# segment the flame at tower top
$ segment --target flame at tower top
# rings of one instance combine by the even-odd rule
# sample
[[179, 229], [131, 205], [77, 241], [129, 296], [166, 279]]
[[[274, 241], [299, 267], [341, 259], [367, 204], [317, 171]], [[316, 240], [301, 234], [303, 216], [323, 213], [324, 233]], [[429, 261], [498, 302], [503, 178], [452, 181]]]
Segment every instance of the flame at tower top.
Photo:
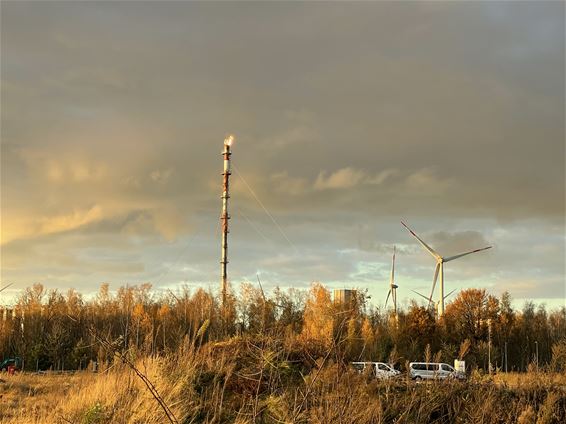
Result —
[[235, 138], [233, 137], [235, 136], [230, 134], [225, 138], [224, 143], [227, 146], [231, 146], [233, 143]]

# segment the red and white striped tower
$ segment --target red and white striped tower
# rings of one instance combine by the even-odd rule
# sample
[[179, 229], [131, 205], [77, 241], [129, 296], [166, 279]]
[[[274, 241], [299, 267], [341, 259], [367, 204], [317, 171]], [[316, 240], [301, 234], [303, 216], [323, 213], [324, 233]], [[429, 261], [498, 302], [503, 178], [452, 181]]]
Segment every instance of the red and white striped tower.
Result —
[[227, 294], [227, 275], [228, 253], [228, 224], [230, 217], [228, 211], [228, 201], [230, 197], [229, 192], [229, 178], [231, 174], [230, 169], [231, 146], [234, 140], [234, 136], [230, 135], [224, 140], [224, 150], [222, 153], [224, 161], [224, 170], [222, 174], [223, 178], [222, 205], [221, 224], [222, 224], [221, 259], [221, 280], [222, 302], [223, 308], [226, 304]]

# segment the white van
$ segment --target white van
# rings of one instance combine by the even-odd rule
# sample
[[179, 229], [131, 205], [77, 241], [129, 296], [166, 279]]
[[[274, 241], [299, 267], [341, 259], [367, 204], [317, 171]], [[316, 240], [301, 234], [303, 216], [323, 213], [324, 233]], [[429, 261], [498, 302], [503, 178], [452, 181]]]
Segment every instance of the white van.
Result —
[[457, 371], [449, 364], [441, 363], [413, 362], [409, 363], [409, 372], [410, 378], [414, 380], [433, 379], [444, 379], [449, 378], [464, 379], [466, 378], [465, 374]]
[[385, 363], [379, 362], [352, 362], [352, 367], [361, 373], [367, 372], [368, 369], [372, 370], [370, 371], [376, 378], [385, 379], [391, 378], [400, 375], [400, 371], [396, 370], [391, 366]]

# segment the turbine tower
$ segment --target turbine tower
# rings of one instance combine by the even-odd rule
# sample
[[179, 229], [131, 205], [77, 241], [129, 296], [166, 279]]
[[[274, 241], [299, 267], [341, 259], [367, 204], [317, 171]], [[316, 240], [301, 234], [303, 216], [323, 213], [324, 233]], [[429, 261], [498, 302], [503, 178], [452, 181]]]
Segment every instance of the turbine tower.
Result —
[[440, 319], [444, 316], [444, 301], [445, 297], [444, 292], [444, 263], [454, 260], [467, 255], [489, 249], [493, 246], [490, 246], [448, 257], [443, 257], [430, 247], [411, 230], [402, 220], [401, 223], [419, 242], [423, 247], [426, 250], [436, 259], [436, 263], [431, 292], [429, 299], [429, 303], [432, 302], [432, 299], [439, 274], [440, 274], [440, 287], [439, 306], [438, 315]]
[[221, 256], [221, 282], [222, 304], [223, 309], [226, 305], [227, 293], [227, 275], [228, 253], [228, 221], [230, 217], [228, 213], [228, 201], [230, 197], [229, 192], [229, 178], [231, 174], [230, 169], [231, 146], [234, 140], [234, 135], [228, 135], [224, 141], [224, 149], [222, 153], [224, 161], [224, 170], [222, 174], [223, 178], [222, 203], [222, 213], [220, 218], [222, 225]]
[[390, 288], [386, 298], [385, 307], [387, 307], [388, 300], [391, 295], [394, 311], [395, 322], [397, 326], [398, 321], [397, 302], [396, 289], [399, 287], [394, 283], [395, 263], [395, 257], [396, 249], [394, 245], [392, 261], [392, 265], [390, 279]]

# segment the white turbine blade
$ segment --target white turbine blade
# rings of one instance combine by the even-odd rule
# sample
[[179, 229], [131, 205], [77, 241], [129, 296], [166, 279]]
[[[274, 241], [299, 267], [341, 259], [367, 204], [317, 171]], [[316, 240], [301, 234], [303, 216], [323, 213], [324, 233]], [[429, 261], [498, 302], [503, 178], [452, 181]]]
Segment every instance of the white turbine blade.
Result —
[[448, 294], [444, 296], [444, 299], [448, 298], [448, 297], [456, 291], [456, 289], [453, 289], [453, 290], [448, 293]]
[[387, 299], [386, 297], [385, 307], [387, 307], [388, 300], [391, 294], [392, 290], [390, 289], [388, 292]]
[[441, 264], [440, 262], [437, 262], [433, 279], [432, 289], [431, 290], [430, 297], [428, 298], [429, 302], [429, 308], [432, 301], [432, 299], [434, 292], [438, 276]]
[[452, 260], [457, 259], [464, 256], [474, 253], [486, 250], [492, 248], [492, 246], [489, 246], [484, 248], [478, 249], [464, 253], [449, 257], [444, 259], [444, 262], [448, 262]]
[[412, 290], [414, 293], [420, 296], [426, 300], [429, 301], [429, 298], [426, 296], [414, 290]]
[[420, 243], [431, 255], [437, 259], [440, 259], [441, 257], [436, 251], [429, 246], [410, 229], [405, 223], [401, 221], [401, 224], [417, 239]]
[[0, 293], [1, 292], [6, 289], [10, 287], [13, 283], [9, 283], [11, 284], [8, 284], [0, 289]]
[[259, 274], [256, 274], [256, 275], [261, 292], [261, 293], [263, 300], [264, 304], [266, 302], [266, 298], [263, 289], [260, 279]]
[[395, 247], [394, 245], [394, 249], [392, 261], [392, 266], [390, 280], [390, 285], [392, 288], [394, 284], [394, 280], [395, 262]]

